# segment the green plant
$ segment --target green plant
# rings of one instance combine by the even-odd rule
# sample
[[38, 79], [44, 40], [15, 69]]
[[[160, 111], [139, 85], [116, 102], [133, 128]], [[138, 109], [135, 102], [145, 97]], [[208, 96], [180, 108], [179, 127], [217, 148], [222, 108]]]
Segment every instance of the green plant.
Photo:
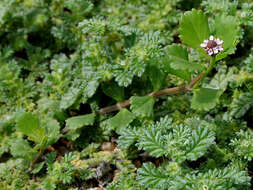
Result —
[[0, 110], [0, 189], [93, 189], [97, 187], [109, 189], [176, 189], [251, 189], [252, 158], [253, 154], [251, 146], [252, 137], [253, 91], [252, 16], [253, 4], [247, 0], [237, 1], [199, 0], [195, 1], [169, 0], [103, 0], [1, 0], [0, 6]]

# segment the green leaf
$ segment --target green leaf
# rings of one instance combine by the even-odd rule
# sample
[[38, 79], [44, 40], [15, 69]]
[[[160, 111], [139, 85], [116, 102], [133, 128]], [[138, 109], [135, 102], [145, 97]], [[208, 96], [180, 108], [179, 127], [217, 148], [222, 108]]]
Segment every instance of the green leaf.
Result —
[[[144, 163], [142, 167], [143, 168], [138, 169], [138, 175], [137, 179], [141, 185], [142, 185], [146, 188], [151, 189], [161, 189], [162, 186], [163, 187], [168, 186], [169, 176], [166, 175], [156, 168], [154, 164], [149, 162], [150, 163]], [[165, 188], [168, 189], [168, 188], [169, 187]], [[162, 189], [166, 189], [164, 188], [163, 188]]]
[[237, 43], [238, 35], [238, 24], [236, 21], [235, 17], [232, 16], [220, 15], [215, 17], [214, 29], [217, 37], [223, 40], [224, 42], [223, 46], [224, 50], [225, 51], [229, 54], [233, 53], [235, 51], [233, 51]]
[[92, 125], [94, 123], [95, 115], [96, 114], [87, 114], [85, 115], [72, 117], [66, 120], [66, 124], [69, 128], [70, 129], [72, 130], [73, 129], [75, 130], [88, 125]]
[[180, 70], [195, 71], [200, 71], [204, 69], [204, 68], [202, 65], [194, 63], [190, 63], [188, 59], [188, 55], [187, 48], [184, 47], [180, 45], [175, 44], [168, 46], [166, 49], [166, 53], [169, 59], [168, 60], [170, 63], [171, 68], [172, 68], [176, 70]]
[[229, 81], [233, 80], [234, 77], [233, 72], [232, 70], [228, 70], [230, 71], [226, 73], [226, 69], [225, 71], [221, 69], [215, 74], [215, 75], [209, 83], [210, 84], [205, 85], [206, 88], [210, 88], [214, 89], [217, 88], [223, 92], [226, 90], [227, 86]]
[[149, 117], [153, 115], [153, 107], [155, 102], [153, 97], [149, 96], [142, 96], [144, 97], [137, 96], [133, 96], [130, 98], [130, 102], [131, 106], [130, 107], [134, 114], [136, 114], [138, 116], [145, 117], [145, 116]]
[[251, 161], [253, 157], [253, 132], [249, 130], [247, 131], [240, 130], [240, 132], [237, 132], [237, 138], [231, 140], [231, 141], [229, 145], [234, 147], [234, 153], [238, 155], [240, 157], [249, 161]]
[[108, 96], [112, 98], [118, 102], [120, 102], [124, 100], [124, 88], [117, 85], [118, 84], [113, 81], [108, 82], [110, 83], [103, 83], [102, 85], [102, 89], [104, 93]]
[[31, 172], [32, 174], [36, 174], [40, 172], [43, 167], [45, 163], [46, 162], [41, 162], [36, 164], [35, 163], [34, 168]]
[[206, 128], [202, 127], [198, 127], [197, 129], [193, 130], [191, 137], [192, 135], [192, 137], [188, 146], [187, 145], [186, 155], [187, 159], [192, 161], [196, 160], [202, 156], [203, 155], [204, 155], [210, 145], [214, 144], [215, 136], [214, 132], [211, 131]]
[[94, 79], [95, 80], [88, 81], [86, 86], [84, 87], [83, 92], [84, 97], [89, 98], [91, 97], [95, 94], [97, 87], [98, 89], [99, 83], [98, 81]]
[[[196, 49], [200, 48], [200, 44], [204, 42], [203, 41], [209, 38], [210, 32], [208, 24], [208, 20], [206, 15], [200, 10], [198, 10], [192, 9], [194, 10], [185, 12], [181, 19], [180, 24], [179, 32], [181, 41], [186, 44], [193, 48], [197, 48]], [[221, 24], [220, 28], [222, 26]]]
[[166, 75], [162, 70], [157, 67], [157, 65], [151, 64], [147, 67], [147, 71], [148, 77], [149, 77], [153, 87], [153, 90], [156, 91], [160, 89], [166, 77]]
[[177, 70], [172, 68], [170, 62], [169, 63], [169, 58], [167, 54], [163, 59], [162, 57], [162, 64], [161, 64], [164, 71], [168, 74], [174, 75], [189, 82], [191, 81], [191, 75], [189, 71], [180, 69]]
[[189, 82], [191, 81], [191, 76], [190, 72], [189, 72], [186, 70], [176, 70], [172, 68], [171, 68], [169, 64], [167, 64], [166, 70], [168, 73], [176, 76]]
[[16, 139], [12, 141], [11, 146], [11, 153], [14, 157], [19, 158], [23, 158], [28, 160], [32, 160], [34, 157], [36, 153], [36, 151], [34, 151], [27, 141], [23, 139]]
[[64, 94], [60, 102], [60, 108], [62, 109], [66, 109], [73, 105], [79, 96], [80, 94], [80, 89], [76, 88], [72, 88], [74, 87], [70, 88], [66, 94]]
[[91, 125], [94, 123], [95, 118], [95, 114], [87, 114], [85, 115], [72, 117], [66, 120], [66, 126], [70, 129], [68, 133], [66, 135], [67, 138], [73, 141], [77, 139], [80, 135], [82, 127], [86, 126]]
[[23, 134], [28, 136], [30, 140], [31, 140], [37, 143], [41, 143], [43, 139], [45, 136], [45, 129], [40, 127], [40, 122], [38, 118], [31, 113], [24, 113], [20, 115], [17, 120], [17, 129], [18, 131], [23, 133]]
[[139, 130], [127, 128], [127, 129], [122, 130], [121, 135], [118, 140], [117, 143], [118, 143], [118, 147], [123, 150], [125, 150], [131, 146], [138, 138], [140, 134], [139, 133], [140, 131]]
[[240, 118], [241, 117], [252, 107], [253, 107], [253, 94], [251, 93], [243, 93], [241, 94], [240, 94], [238, 98], [234, 98], [232, 103], [231, 106], [232, 110], [231, 108], [231, 112], [230, 114], [236, 118]]
[[121, 109], [119, 113], [118, 113], [113, 117], [109, 120], [108, 124], [118, 133], [123, 129], [127, 127], [134, 119], [135, 118], [134, 114], [127, 110], [128, 109], [122, 108], [124, 109]]
[[149, 152], [151, 156], [157, 157], [166, 156], [168, 153], [168, 148], [166, 145], [164, 137], [162, 134], [160, 129], [158, 128], [153, 127], [149, 129], [145, 132], [145, 133], [140, 140], [141, 141], [137, 144], [139, 148], [143, 149], [148, 152]]
[[201, 88], [194, 90], [194, 93], [193, 98], [191, 104], [191, 108], [198, 110], [203, 110], [207, 111], [215, 107], [216, 104], [222, 92], [221, 91], [221, 90], [216, 89], [204, 88]]
[[58, 140], [61, 136], [60, 131], [60, 126], [57, 120], [50, 118], [46, 118], [48, 119], [43, 120], [43, 124], [45, 124], [42, 126], [45, 126], [46, 132], [48, 138], [47, 143], [47, 145], [51, 145], [58, 141]]

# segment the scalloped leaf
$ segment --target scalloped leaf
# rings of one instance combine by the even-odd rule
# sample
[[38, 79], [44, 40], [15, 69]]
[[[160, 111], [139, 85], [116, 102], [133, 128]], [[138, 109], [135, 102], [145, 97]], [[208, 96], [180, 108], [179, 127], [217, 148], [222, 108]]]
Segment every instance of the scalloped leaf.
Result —
[[37, 152], [30, 146], [28, 141], [20, 138], [13, 140], [11, 143], [10, 151], [13, 156], [17, 158], [22, 158], [26, 159], [31, 160], [33, 159]]
[[94, 123], [95, 115], [96, 114], [87, 114], [85, 115], [77, 116], [69, 118], [66, 121], [66, 125], [70, 128], [68, 129], [73, 129], [75, 130], [80, 128], [84, 126], [91, 125]]
[[231, 16], [221, 15], [215, 17], [214, 28], [216, 36], [223, 40], [224, 42], [223, 47], [225, 52], [218, 57], [221, 59], [220, 57], [224, 57], [227, 55], [225, 54], [230, 54], [234, 53], [234, 50], [237, 44], [238, 37], [238, 27], [239, 27], [235, 17]]
[[147, 68], [147, 73], [149, 77], [153, 87], [153, 90], [156, 91], [160, 89], [166, 77], [166, 75], [162, 70], [158, 68], [157, 63], [156, 65], [154, 64], [150, 64]]
[[172, 69], [179, 70], [196, 71], [200, 71], [204, 69], [204, 68], [202, 65], [194, 63], [189, 62], [188, 57], [188, 55], [187, 48], [180, 45], [174, 44], [172, 45], [171, 45], [166, 48], [166, 52], [169, 58], [170, 65]]
[[95, 118], [95, 114], [94, 113], [92, 114], [87, 114], [85, 115], [72, 117], [66, 120], [66, 126], [70, 129], [68, 133], [66, 135], [67, 138], [73, 141], [79, 137], [81, 132], [81, 128], [85, 126], [92, 125], [94, 122]]
[[129, 111], [125, 108], [121, 109], [119, 113], [118, 113], [113, 117], [109, 120], [108, 124], [114, 129], [115, 129], [117, 133], [120, 133], [121, 130], [125, 128], [133, 121], [135, 117], [134, 114]]
[[197, 10], [193, 9], [193, 10], [185, 12], [181, 19], [180, 24], [180, 30], [179, 28], [180, 37], [181, 41], [186, 44], [193, 48], [199, 49], [202, 42], [210, 36], [210, 31], [209, 29], [207, 16], [200, 10]]
[[216, 104], [222, 92], [222, 91], [218, 89], [204, 88], [194, 89], [194, 93], [191, 104], [191, 108], [198, 110], [203, 110], [207, 111], [215, 107]]
[[176, 70], [171, 67], [169, 62], [168, 61], [167, 59], [165, 63], [164, 61], [164, 70], [169, 74], [174, 75], [189, 82], [191, 81], [191, 76], [190, 72], [189, 72], [186, 70], [179, 70], [181, 69]]
[[102, 89], [104, 93], [108, 96], [112, 98], [118, 102], [123, 101], [124, 99], [124, 88], [117, 85], [117, 83], [113, 81], [108, 82], [110, 83], [103, 83], [102, 85]]
[[44, 128], [40, 127], [40, 123], [39, 118], [35, 116], [31, 113], [27, 112], [20, 115], [17, 120], [17, 129], [18, 131], [23, 133], [23, 134], [28, 136], [30, 140], [31, 140], [37, 143], [41, 143], [45, 137], [46, 136], [46, 132]]
[[153, 97], [149, 96], [142, 96], [144, 97], [137, 96], [133, 96], [130, 98], [130, 102], [131, 106], [130, 107], [132, 111], [135, 115], [145, 117], [145, 116], [149, 117], [153, 115], [153, 108], [155, 101]]
[[49, 145], [53, 144], [58, 141], [58, 140], [61, 136], [60, 131], [60, 125], [58, 121], [54, 119], [50, 118], [47, 118], [42, 121], [44, 125], [43, 125], [46, 131], [47, 137], [48, 137], [47, 141], [47, 145]]

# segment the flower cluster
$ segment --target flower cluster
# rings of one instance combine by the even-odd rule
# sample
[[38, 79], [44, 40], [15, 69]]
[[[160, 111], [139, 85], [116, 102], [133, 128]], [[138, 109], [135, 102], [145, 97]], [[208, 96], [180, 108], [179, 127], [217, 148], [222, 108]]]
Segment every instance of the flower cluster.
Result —
[[220, 40], [218, 37], [217, 39], [212, 36], [210, 36], [209, 40], [204, 40], [204, 43], [200, 44], [201, 47], [205, 49], [206, 53], [207, 53], [212, 56], [215, 56], [216, 55], [223, 50], [222, 43], [223, 45], [223, 40]]

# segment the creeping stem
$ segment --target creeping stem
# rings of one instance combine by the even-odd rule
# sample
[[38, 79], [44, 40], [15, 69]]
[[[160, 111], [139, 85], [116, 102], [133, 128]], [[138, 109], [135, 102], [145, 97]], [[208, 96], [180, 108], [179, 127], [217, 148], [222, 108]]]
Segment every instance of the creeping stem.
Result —
[[[147, 96], [158, 97], [168, 95], [178, 94], [184, 92], [191, 90], [194, 88], [197, 88], [198, 86], [213, 68], [215, 64], [215, 57], [212, 57], [212, 58], [208, 67], [206, 71], [202, 71], [197, 77], [193, 78], [191, 82], [187, 85], [180, 86], [171, 88], [169, 88], [153, 92], [149, 94], [147, 94]], [[99, 111], [99, 114], [102, 115], [113, 112], [114, 111], [120, 110], [122, 108], [126, 107], [130, 105], [130, 100], [125, 100], [125, 101], [118, 103], [114, 105], [103, 108], [102, 107]]]
[[[164, 90], [155, 91], [151, 93], [147, 94], [147, 96], [150, 96], [156, 98], [161, 96], [172, 95], [181, 93], [189, 91], [193, 89], [193, 88], [197, 88], [197, 87], [200, 83], [207, 75], [213, 68], [215, 64], [215, 58], [212, 58], [210, 64], [207, 69], [207, 70], [202, 71], [197, 77], [193, 78], [191, 82], [189, 84], [171, 88], [163, 89]], [[121, 109], [130, 105], [130, 99], [129, 99], [122, 102], [120, 102], [114, 105], [105, 107], [106, 108], [101, 108], [98, 113], [100, 114], [98, 115], [105, 115], [105, 114], [120, 110]], [[70, 130], [68, 129], [70, 128], [66, 127], [62, 129], [61, 133], [65, 134], [66, 133]]]

